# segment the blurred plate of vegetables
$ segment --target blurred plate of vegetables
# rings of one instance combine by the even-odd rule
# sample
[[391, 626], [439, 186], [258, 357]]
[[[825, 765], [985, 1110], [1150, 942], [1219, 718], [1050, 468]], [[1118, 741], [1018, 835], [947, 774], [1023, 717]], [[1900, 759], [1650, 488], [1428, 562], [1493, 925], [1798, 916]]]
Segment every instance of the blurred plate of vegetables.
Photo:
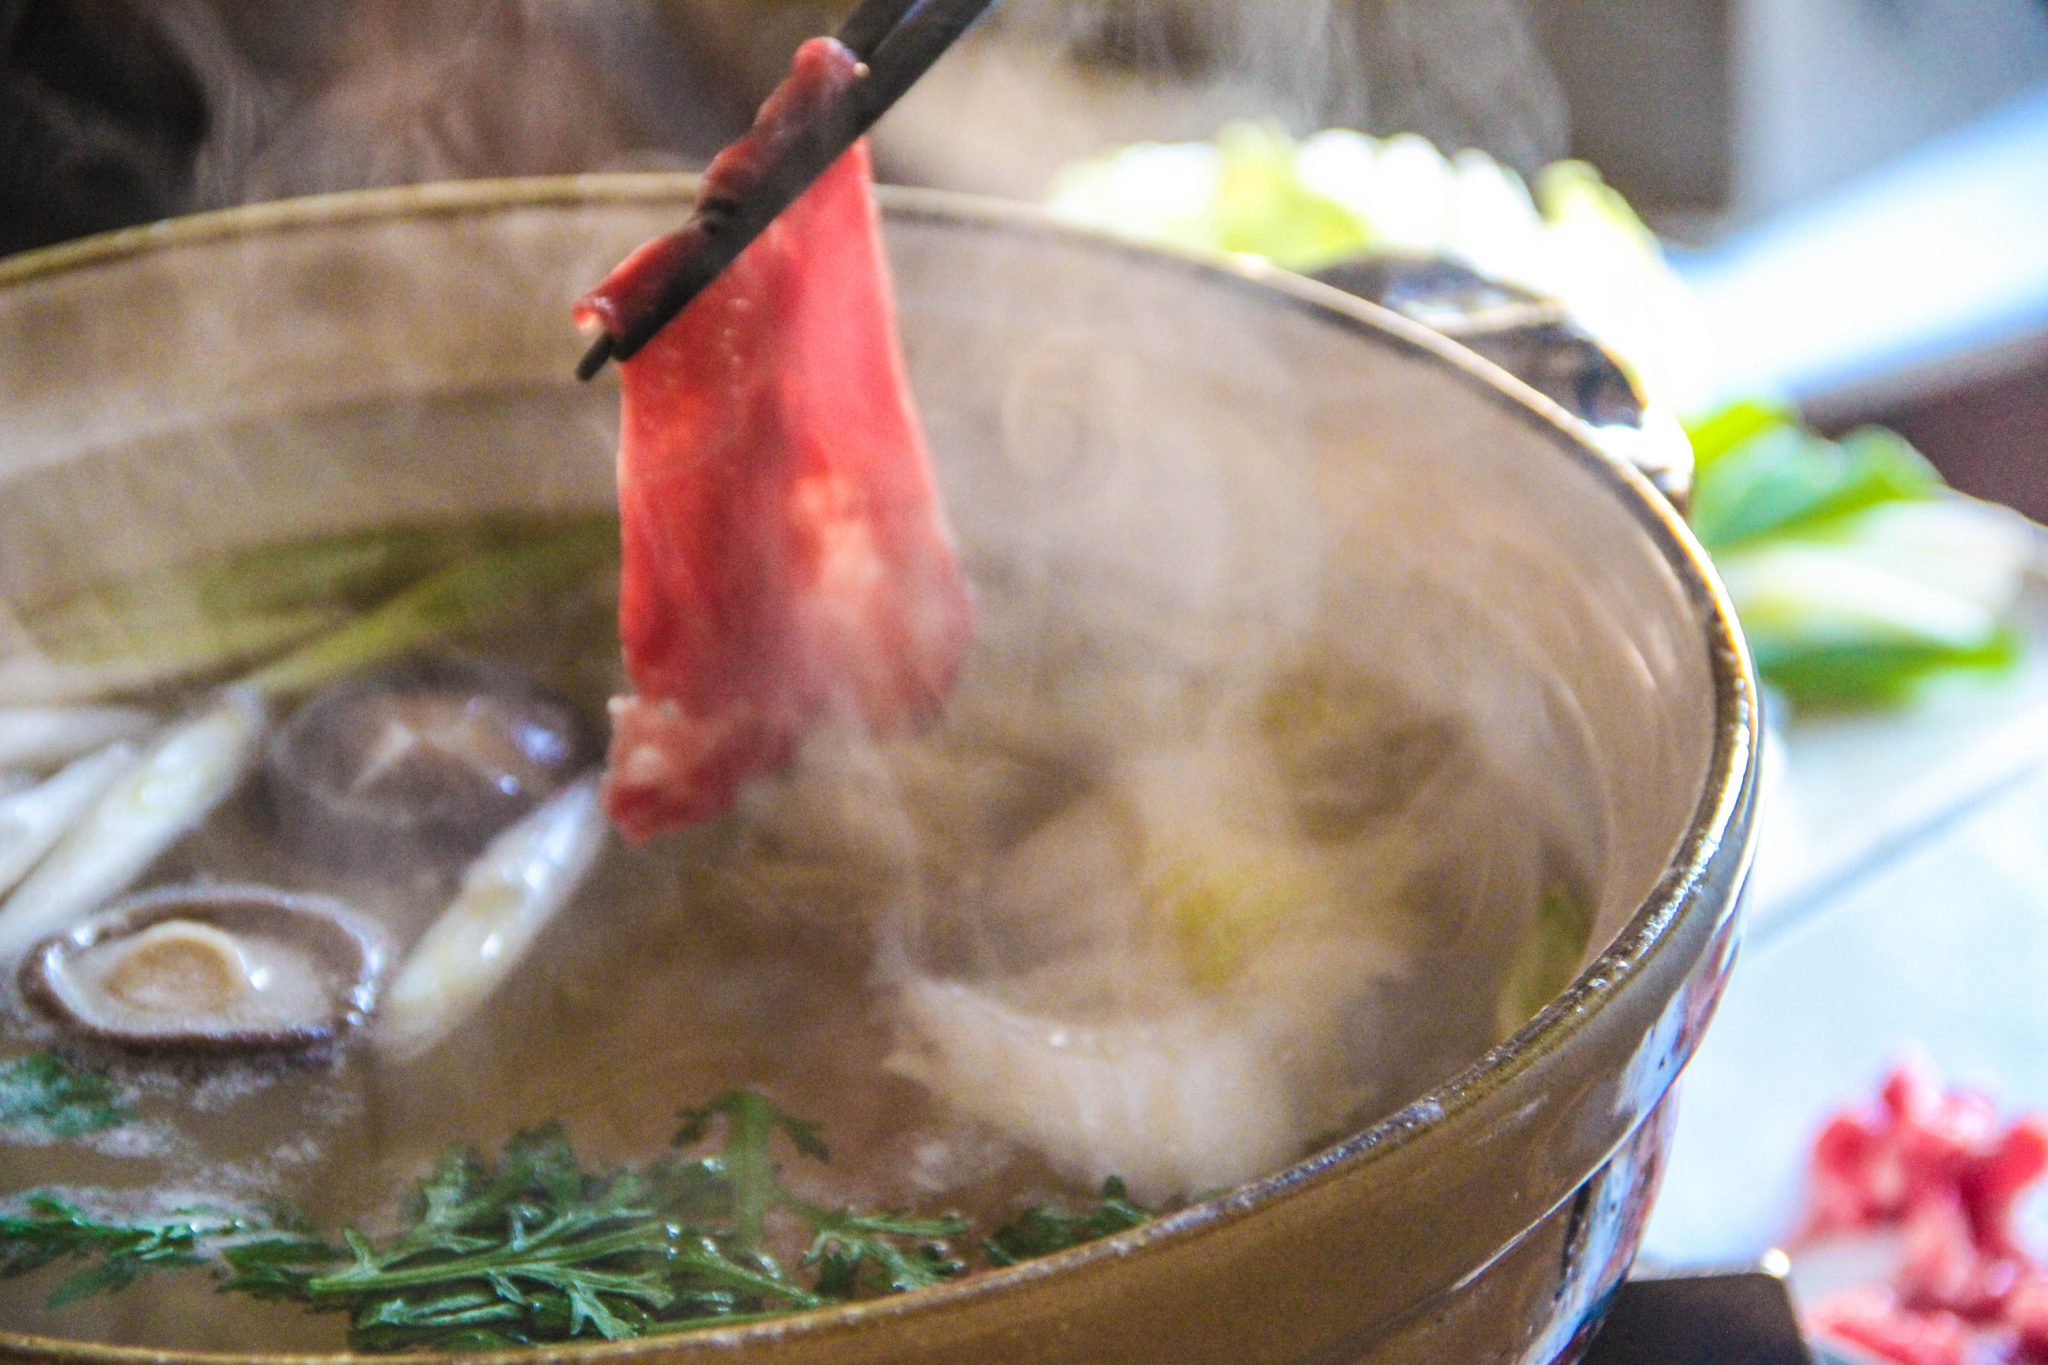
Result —
[[1854, 875], [1956, 810], [2048, 760], [2048, 671], [2035, 644], [2048, 637], [2048, 534], [2009, 510], [1959, 496], [1899, 434], [1871, 427], [1830, 438], [1772, 395], [1709, 392], [1688, 290], [1656, 236], [1590, 165], [1557, 162], [1527, 179], [1476, 150], [1446, 155], [1420, 137], [1327, 130], [1298, 140], [1270, 125], [1235, 124], [1207, 143], [1132, 144], [1066, 167], [1049, 190], [1049, 210], [1068, 221], [1185, 250], [1258, 260], [1316, 276], [1393, 307], [1494, 359], [1595, 426], [1601, 445], [1657, 474], [1655, 457], [1610, 436], [1664, 438], [1664, 427], [1682, 427], [1693, 461], [1688, 519], [1727, 587], [1757, 661], [1772, 729], [1770, 814], [1751, 906], [1766, 918]]

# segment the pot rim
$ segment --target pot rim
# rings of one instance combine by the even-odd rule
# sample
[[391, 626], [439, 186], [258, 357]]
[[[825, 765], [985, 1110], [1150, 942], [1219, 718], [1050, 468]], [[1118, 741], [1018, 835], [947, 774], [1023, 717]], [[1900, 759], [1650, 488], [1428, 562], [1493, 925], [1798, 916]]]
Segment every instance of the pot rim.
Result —
[[[723, 1351], [790, 1336], [825, 1336], [923, 1316], [1018, 1285], [1133, 1255], [1159, 1243], [1188, 1241], [1337, 1178], [1447, 1126], [1563, 1047], [1665, 946], [1671, 926], [1724, 871], [1712, 868], [1731, 838], [1741, 843], [1720, 918], [1731, 918], [1754, 851], [1750, 825], [1762, 725], [1752, 664], [1725, 589], [1682, 517], [1639, 471], [1601, 450], [1571, 413], [1498, 366], [1418, 322], [1335, 288], [1251, 258], [1141, 242], [1053, 219], [1035, 205], [943, 190], [882, 185], [877, 191], [885, 216], [1039, 236], [1161, 265], [1259, 294], [1359, 335], [1427, 356], [1562, 448], [1623, 502], [1678, 577], [1704, 624], [1714, 699], [1712, 752], [1701, 797], [1657, 884], [1603, 951], [1530, 1021], [1478, 1059], [1404, 1107], [1283, 1169], [1135, 1228], [1037, 1259], [909, 1293], [669, 1337], [524, 1348], [506, 1352], [410, 1354], [407, 1359], [524, 1362], [621, 1360], [690, 1344]], [[689, 202], [700, 177], [675, 172], [630, 172], [443, 182], [349, 191], [228, 208], [103, 233], [0, 259], [0, 289], [155, 252], [264, 234], [403, 219], [461, 217], [510, 210]], [[0, 1328], [0, 1353], [109, 1365], [162, 1365], [163, 1361], [368, 1363], [389, 1358], [351, 1353], [174, 1352], [24, 1335]]]

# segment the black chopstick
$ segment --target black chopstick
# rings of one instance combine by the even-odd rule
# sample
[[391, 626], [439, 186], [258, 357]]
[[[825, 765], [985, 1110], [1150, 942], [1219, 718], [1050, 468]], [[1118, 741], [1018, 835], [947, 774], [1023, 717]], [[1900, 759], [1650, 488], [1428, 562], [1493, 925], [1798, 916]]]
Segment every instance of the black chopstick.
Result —
[[922, 0], [862, 0], [843, 22], [836, 35], [837, 40], [862, 61], [868, 60], [880, 45]]
[[862, 0], [835, 35], [863, 62], [865, 73], [813, 118], [761, 177], [755, 190], [741, 203], [700, 204], [693, 218], [702, 235], [700, 247], [683, 260], [651, 305], [616, 338], [607, 331], [598, 337], [577, 367], [577, 378], [588, 381], [610, 358], [629, 359], [713, 281], [784, 210], [885, 113], [996, 0]]

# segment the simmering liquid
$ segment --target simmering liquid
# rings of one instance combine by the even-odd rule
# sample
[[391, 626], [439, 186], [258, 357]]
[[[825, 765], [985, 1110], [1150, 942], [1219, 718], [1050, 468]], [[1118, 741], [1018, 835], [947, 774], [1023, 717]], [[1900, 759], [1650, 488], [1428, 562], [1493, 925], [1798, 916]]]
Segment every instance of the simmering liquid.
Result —
[[[0, 1019], [0, 1059], [50, 1049], [106, 1071], [134, 1107], [135, 1121], [78, 1139], [0, 1128], [0, 1200], [54, 1188], [105, 1210], [287, 1204], [317, 1229], [389, 1229], [402, 1196], [450, 1143], [495, 1152], [515, 1131], [558, 1120], [589, 1163], [644, 1161], [666, 1149], [681, 1108], [742, 1085], [825, 1127], [832, 1160], [790, 1166], [788, 1180], [820, 1203], [963, 1212], [989, 1224], [1045, 1197], [1087, 1198], [1130, 1149], [1062, 1109], [1121, 1082], [1073, 1063], [1082, 1037], [1110, 1058], [1134, 1048], [1138, 1096], [1174, 1067], [1224, 1073], [1246, 1047], [1282, 1074], [1257, 1150], [1275, 1164], [1413, 1097], [1462, 1066], [1517, 1022], [1502, 1007], [1546, 895], [1579, 894], [1601, 842], [1491, 745], [1452, 696], [1420, 697], [1394, 683], [1354, 641], [1346, 621], [1373, 589], [1367, 569], [1316, 561], [1300, 598], [1251, 616], [1197, 564], [1181, 575], [1023, 515], [1010, 533], [978, 516], [962, 547], [978, 596], [978, 641], [956, 695], [926, 733], [876, 740], [824, 727], [785, 777], [758, 784], [730, 817], [635, 849], [615, 842], [510, 978], [442, 1044], [408, 1061], [377, 1048], [370, 1029], [301, 1058], [137, 1059], [79, 1042], [11, 996]], [[361, 409], [117, 452], [0, 487], [0, 586], [24, 621], [61, 588], [50, 564], [84, 582], [96, 542], [113, 571], [178, 561], [177, 544], [224, 545], [247, 523], [202, 486], [229, 470], [283, 527], [420, 523], [500, 497], [513, 506], [599, 505], [606, 471], [598, 459], [557, 467], [533, 451], [610, 449], [587, 410], [520, 395]], [[51, 1311], [45, 1272], [0, 1282], [0, 1325], [38, 1335], [162, 1348], [328, 1350], [345, 1345], [342, 1320], [216, 1292], [203, 1274], [169, 1274]], [[422, 865], [343, 873], [306, 861], [279, 839], [263, 784], [252, 781], [136, 883], [236, 882], [333, 895], [382, 924], [400, 957], [451, 896], [450, 871]], [[565, 697], [597, 726], [620, 678], [608, 588], [599, 578], [516, 618], [457, 633], [435, 649], [501, 664]], [[1237, 1134], [1226, 1130], [1157, 1178], [1228, 1168]], [[1560, 706], [1535, 746], [1569, 769], [1583, 743]], [[205, 690], [190, 685], [141, 699], [171, 717]], [[76, 534], [90, 508], [134, 535]], [[993, 1019], [1024, 1025], [1002, 1038], [960, 1038]], [[1231, 1123], [1226, 1094], [1188, 1126]], [[1193, 1184], [1147, 1191], [1160, 1200], [1204, 1193]]]

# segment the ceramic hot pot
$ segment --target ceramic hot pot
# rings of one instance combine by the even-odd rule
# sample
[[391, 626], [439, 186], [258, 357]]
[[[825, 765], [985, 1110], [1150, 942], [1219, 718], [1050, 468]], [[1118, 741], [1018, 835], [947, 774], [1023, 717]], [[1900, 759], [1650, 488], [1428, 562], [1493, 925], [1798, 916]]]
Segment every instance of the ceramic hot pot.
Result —
[[[1344, 564], [1346, 629], [1404, 683], [1451, 697], [1495, 737], [1504, 768], [1559, 815], [1598, 907], [1598, 927], [1575, 982], [1501, 1042], [1473, 1047], [1333, 1146], [1142, 1228], [1045, 1259], [895, 1298], [666, 1340], [535, 1351], [527, 1359], [905, 1365], [910, 1362], [1322, 1363], [1560, 1362], [1574, 1360], [1634, 1253], [1673, 1124], [1673, 1083], [1700, 1040], [1729, 969], [1753, 833], [1758, 717], [1754, 682], [1727, 602], [1683, 522], [1641, 476], [1598, 451], [1563, 410], [1467, 350], [1331, 287], [1248, 266], [1194, 261], [1050, 225], [1027, 210], [900, 192], [884, 199], [910, 372], [969, 569], [1002, 557], [1027, 527], [1040, 552], [1204, 581], [1204, 649], [1258, 648], [1263, 622]], [[429, 187], [275, 204], [126, 231], [0, 263], [0, 601], [235, 544], [406, 515], [519, 506], [601, 505], [608, 495], [616, 381], [578, 386], [566, 302], [638, 241], [679, 221], [694, 186], [687, 178], [610, 177]], [[217, 434], [355, 407], [414, 400], [517, 413], [501, 434], [439, 461], [348, 423], [253, 459]], [[24, 1335], [0, 1323], [0, 1360], [128, 1363], [176, 1356]], [[1564, 715], [1576, 740], [1550, 742]]]

